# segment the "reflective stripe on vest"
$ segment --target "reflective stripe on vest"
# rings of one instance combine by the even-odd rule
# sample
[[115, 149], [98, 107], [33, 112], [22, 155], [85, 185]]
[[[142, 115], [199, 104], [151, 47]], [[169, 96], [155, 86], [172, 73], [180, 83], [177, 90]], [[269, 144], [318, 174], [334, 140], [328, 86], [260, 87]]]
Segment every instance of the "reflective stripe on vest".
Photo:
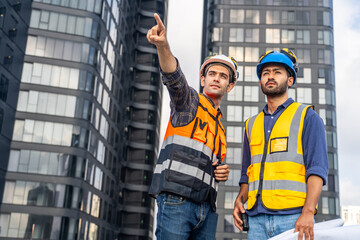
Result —
[[249, 192], [248, 207], [250, 211], [255, 205], [256, 201], [261, 201], [266, 209], [273, 210], [283, 210], [297, 208], [303, 206], [306, 198], [306, 186], [305, 175], [306, 171], [304, 163], [302, 145], [302, 134], [305, 115], [309, 106], [298, 103], [291, 103], [279, 117], [274, 125], [268, 141], [265, 141], [264, 116], [263, 112], [249, 119], [246, 123], [246, 131], [249, 141], [251, 156], [251, 164], [247, 170], [247, 174], [249, 178]]
[[172, 126], [170, 118], [163, 144], [154, 172], [152, 183], [150, 187], [149, 193], [154, 196], [165, 191], [181, 195], [194, 201], [199, 202], [209, 200], [214, 209], [218, 185], [214, 177], [212, 162], [224, 159], [226, 154], [226, 146], [225, 131], [223, 126], [220, 121], [221, 115], [203, 95], [199, 94], [199, 104], [196, 115], [190, 123], [184, 126], [176, 127]]

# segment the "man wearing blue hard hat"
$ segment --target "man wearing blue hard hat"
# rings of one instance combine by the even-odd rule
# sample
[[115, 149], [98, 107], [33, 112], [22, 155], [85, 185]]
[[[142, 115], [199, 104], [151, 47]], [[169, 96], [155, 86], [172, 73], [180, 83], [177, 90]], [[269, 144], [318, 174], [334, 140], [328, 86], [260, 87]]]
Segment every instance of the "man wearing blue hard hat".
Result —
[[[314, 216], [323, 185], [325, 185], [328, 172], [327, 148], [325, 136], [325, 129], [322, 120], [311, 106], [298, 103], [288, 96], [288, 90], [296, 81], [298, 68], [296, 55], [286, 48], [279, 51], [269, 51], [263, 54], [259, 59], [257, 67], [257, 73], [262, 91], [267, 96], [267, 103], [262, 112], [246, 120], [243, 149], [242, 170], [241, 178], [239, 182], [240, 188], [239, 194], [236, 200], [233, 213], [236, 226], [243, 231], [243, 222], [239, 216], [247, 213], [249, 226], [248, 235], [249, 240], [267, 239], [293, 228], [299, 233], [299, 239], [314, 239]], [[247, 208], [245, 211], [244, 204], [247, 200]]]

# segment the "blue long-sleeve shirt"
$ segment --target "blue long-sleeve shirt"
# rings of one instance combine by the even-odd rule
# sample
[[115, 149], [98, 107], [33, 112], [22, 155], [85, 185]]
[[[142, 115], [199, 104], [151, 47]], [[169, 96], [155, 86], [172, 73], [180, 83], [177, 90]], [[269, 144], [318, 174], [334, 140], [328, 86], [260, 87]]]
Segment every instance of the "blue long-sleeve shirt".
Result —
[[[328, 172], [328, 163], [326, 139], [324, 125], [322, 120], [318, 114], [314, 110], [310, 108], [305, 116], [302, 139], [303, 147], [303, 154], [306, 171], [306, 181], [310, 175], [315, 175], [321, 177], [325, 186]], [[294, 100], [290, 98], [279, 106], [273, 114], [269, 114], [267, 104], [264, 108], [263, 111], [265, 115], [264, 120], [265, 137], [267, 142], [269, 140], [270, 134], [275, 123], [281, 114]], [[248, 183], [247, 170], [251, 163], [251, 156], [248, 138], [246, 132], [244, 134], [242, 168], [240, 181], [239, 182], [239, 186], [243, 183]], [[302, 209], [287, 210], [279, 211], [270, 211], [264, 208], [262, 204], [259, 203], [253, 210], [247, 212], [249, 216], [254, 216], [261, 213], [270, 214], [291, 214], [300, 213]]]

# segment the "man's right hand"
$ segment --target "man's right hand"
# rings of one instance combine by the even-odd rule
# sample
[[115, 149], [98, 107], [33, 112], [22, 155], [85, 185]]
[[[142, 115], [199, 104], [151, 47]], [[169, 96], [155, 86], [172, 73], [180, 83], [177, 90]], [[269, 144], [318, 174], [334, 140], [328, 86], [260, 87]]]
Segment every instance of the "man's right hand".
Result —
[[165, 27], [158, 14], [156, 12], [154, 15], [157, 25], [153, 26], [149, 31], [148, 29], [147, 37], [148, 41], [153, 44], [157, 46], [155, 47], [160, 47], [166, 45], [167, 45], [166, 32], [166, 31]]
[[240, 200], [239, 195], [234, 204], [234, 208], [233, 212], [234, 222], [237, 228], [238, 227], [242, 232], [243, 230], [243, 226], [242, 228], [243, 222], [240, 217], [241, 212], [242, 213], [245, 213], [245, 210], [243, 205]]
[[235, 226], [239, 228], [242, 232], [243, 230], [243, 222], [240, 217], [241, 213], [245, 213], [245, 209], [243, 203], [243, 202], [245, 203], [247, 201], [248, 197], [248, 184], [244, 184], [244, 182], [241, 186], [240, 191], [234, 203], [234, 207], [233, 214]]
[[147, 38], [147, 39], [150, 43], [155, 45], [157, 49], [159, 62], [161, 68], [164, 73], [172, 73], [176, 71], [177, 67], [177, 62], [175, 58], [172, 54], [166, 37], [166, 29], [158, 14], [156, 12], [154, 15], [157, 25], [153, 26], [149, 31], [148, 29]]

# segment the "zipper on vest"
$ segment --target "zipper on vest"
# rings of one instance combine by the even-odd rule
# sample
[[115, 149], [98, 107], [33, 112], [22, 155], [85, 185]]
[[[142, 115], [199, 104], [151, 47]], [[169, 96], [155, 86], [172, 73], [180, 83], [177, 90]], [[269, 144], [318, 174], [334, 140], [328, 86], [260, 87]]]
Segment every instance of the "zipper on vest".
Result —
[[261, 164], [260, 175], [260, 179], [258, 191], [256, 198], [256, 201], [254, 205], [254, 207], [257, 202], [261, 200], [261, 196], [263, 185], [263, 181], [264, 169], [266, 157], [267, 155], [268, 141], [265, 141], [264, 148], [264, 153], [262, 157]]
[[219, 110], [216, 116], [216, 119], [215, 132], [214, 140], [213, 145], [213, 149], [211, 158], [211, 162], [213, 162], [213, 157], [216, 147], [216, 139], [218, 132], [219, 124], [219, 120], [218, 118], [220, 114]]
[[[215, 150], [216, 137], [218, 133], [219, 121], [218, 116], [219, 118], [220, 113], [219, 110], [216, 116], [215, 134], [214, 138], [213, 147], [211, 158], [211, 164], [210, 162], [211, 166], [213, 162], [213, 158]], [[214, 173], [215, 172], [211, 171], [211, 181], [209, 186], [208, 189], [206, 196], [206, 199], [210, 198], [209, 197], [209, 193], [213, 183], [214, 183], [214, 188], [215, 186], [215, 181], [212, 179], [215, 179]], [[220, 142], [220, 139], [219, 140]]]

